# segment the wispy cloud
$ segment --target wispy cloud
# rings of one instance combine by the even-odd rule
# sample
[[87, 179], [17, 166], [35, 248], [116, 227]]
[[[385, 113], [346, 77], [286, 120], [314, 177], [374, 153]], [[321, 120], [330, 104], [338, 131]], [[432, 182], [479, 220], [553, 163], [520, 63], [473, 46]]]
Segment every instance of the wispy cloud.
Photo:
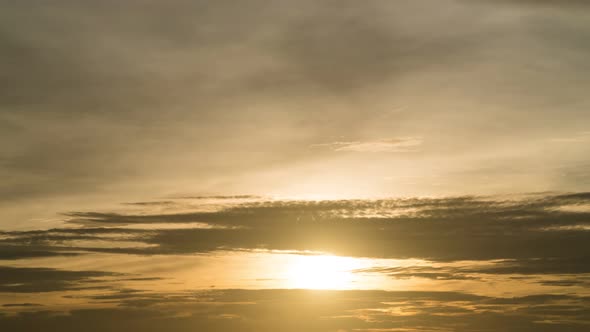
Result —
[[581, 143], [585, 142], [590, 141], [590, 131], [582, 131], [569, 136], [552, 138], [548, 141], [558, 143]]
[[412, 152], [417, 151], [417, 148], [423, 143], [423, 139], [420, 137], [404, 137], [400, 138], [390, 138], [366, 141], [338, 141], [327, 143], [314, 144], [312, 147], [326, 147], [339, 152], [368, 152], [372, 153], [383, 152]]

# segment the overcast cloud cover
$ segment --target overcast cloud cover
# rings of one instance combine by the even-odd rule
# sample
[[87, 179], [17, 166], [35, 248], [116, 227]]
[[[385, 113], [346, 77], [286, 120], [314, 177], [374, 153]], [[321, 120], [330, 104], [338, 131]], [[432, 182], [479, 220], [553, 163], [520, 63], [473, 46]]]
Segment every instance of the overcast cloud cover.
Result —
[[[590, 121], [587, 91], [590, 84], [590, 2], [579, 0], [377, 0], [267, 1], [185, 0], [76, 1], [0, 0], [0, 327], [2, 331], [69, 331], [82, 325], [85, 331], [419, 331], [584, 331], [590, 327]], [[278, 274], [289, 261], [319, 254], [346, 256], [357, 266], [348, 270], [355, 282], [345, 290], [293, 290]]]

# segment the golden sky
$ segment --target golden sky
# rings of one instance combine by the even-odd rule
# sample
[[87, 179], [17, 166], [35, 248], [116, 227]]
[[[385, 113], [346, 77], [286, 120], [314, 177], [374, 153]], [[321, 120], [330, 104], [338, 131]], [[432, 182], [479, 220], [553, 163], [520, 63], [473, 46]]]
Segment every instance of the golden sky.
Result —
[[418, 332], [477, 331], [584, 331], [590, 328], [590, 100], [590, 2], [579, 0], [125, 0], [4, 1], [0, 8], [0, 331], [69, 331], [80, 323], [85, 331], [379, 331]]

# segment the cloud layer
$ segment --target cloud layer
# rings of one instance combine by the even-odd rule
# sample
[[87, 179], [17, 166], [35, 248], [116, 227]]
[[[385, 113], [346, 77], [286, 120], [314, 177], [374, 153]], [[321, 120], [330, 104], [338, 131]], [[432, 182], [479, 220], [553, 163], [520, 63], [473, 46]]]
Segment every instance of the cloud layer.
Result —
[[[512, 200], [478, 197], [460, 197], [433, 199], [347, 200], [341, 201], [265, 201], [239, 204], [211, 212], [150, 213], [128, 214], [97, 212], [73, 212], [66, 214], [70, 222], [86, 227], [23, 232], [5, 232], [0, 244], [4, 258], [34, 257], [55, 254], [73, 254], [78, 250], [156, 254], [175, 254], [209, 252], [217, 250], [250, 250], [259, 249], [282, 250], [313, 250], [353, 256], [396, 258], [423, 258], [433, 260], [523, 259], [550, 258], [565, 259], [590, 256], [587, 245], [590, 234], [586, 229], [588, 225], [588, 211], [567, 210], [562, 207], [583, 206], [589, 203], [588, 193], [541, 196]], [[107, 241], [99, 247], [93, 247], [93, 241]]]
[[[285, 290], [255, 291], [229, 290], [187, 294], [121, 294], [122, 306], [112, 309], [76, 310], [67, 315], [56, 315], [48, 312], [24, 313], [15, 317], [0, 317], [0, 327], [14, 332], [29, 329], [42, 329], [50, 331], [76, 331], [82, 326], [88, 331], [127, 331], [131, 330], [152, 331], [192, 331], [196, 329], [211, 331], [302, 331], [419, 331], [423, 332], [444, 331], [489, 331], [500, 329], [507, 331], [582, 331], [587, 327], [589, 310], [587, 297], [566, 296], [540, 296], [506, 299], [481, 297], [458, 293], [432, 292], [385, 292], [353, 291], [348, 292]], [[103, 296], [95, 300], [105, 300]]]
[[[588, 211], [570, 208], [589, 204], [589, 193], [524, 195], [509, 197], [465, 197], [322, 201], [286, 201], [247, 196], [171, 198], [167, 200], [125, 203], [126, 212], [70, 212], [65, 214], [68, 226], [55, 229], [1, 233], [0, 240], [4, 267], [0, 267], [0, 292], [6, 296], [2, 304], [10, 315], [0, 316], [0, 327], [13, 330], [33, 329], [43, 326], [65, 332], [75, 322], [102, 329], [159, 329], [165, 326], [173, 331], [199, 327], [210, 331], [235, 330], [315, 330], [319, 331], [348, 330], [372, 331], [383, 329], [406, 331], [484, 331], [500, 328], [510, 331], [581, 331], [586, 326], [589, 304], [587, 291], [590, 284], [589, 253]], [[183, 288], [187, 275], [196, 280], [215, 270], [196, 270], [190, 266], [214, 266], [221, 263], [220, 257], [247, 257], [264, 254], [314, 255], [319, 252], [381, 260], [371, 266], [349, 271], [358, 276], [401, 282], [423, 291], [401, 292], [371, 291], [233, 290], [202, 290], [216, 285], [217, 281], [202, 279], [212, 284], [198, 284], [199, 292]], [[229, 204], [216, 204], [214, 209], [194, 208], [211, 199]], [[264, 269], [256, 274], [256, 282], [265, 283]], [[56, 262], [65, 268], [38, 267]], [[57, 307], [53, 296], [61, 297], [64, 303]], [[86, 270], [84, 266], [103, 266], [97, 270]]]
[[[0, 235], [0, 331], [270, 331], [391, 332], [586, 331], [590, 326], [590, 183], [590, 155], [587, 88], [590, 84], [588, 0], [374, 0], [278, 1], [176, 0], [160, 1], [22, 0], [3, 3], [0, 19]], [[341, 272], [351, 279], [345, 291], [311, 291], [292, 289], [289, 264], [318, 256], [354, 263]], [[338, 286], [337, 276], [327, 273], [325, 284]], [[539, 194], [507, 195], [521, 192], [543, 192]]]

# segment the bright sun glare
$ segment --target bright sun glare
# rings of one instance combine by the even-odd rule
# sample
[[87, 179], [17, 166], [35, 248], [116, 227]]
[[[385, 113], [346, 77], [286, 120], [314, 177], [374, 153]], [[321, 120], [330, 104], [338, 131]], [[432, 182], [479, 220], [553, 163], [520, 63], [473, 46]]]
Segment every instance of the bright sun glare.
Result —
[[349, 289], [354, 288], [355, 277], [353, 270], [358, 269], [363, 267], [363, 263], [354, 258], [325, 255], [313, 255], [309, 256], [297, 256], [289, 265], [287, 272], [288, 285], [290, 288], [307, 289]]

